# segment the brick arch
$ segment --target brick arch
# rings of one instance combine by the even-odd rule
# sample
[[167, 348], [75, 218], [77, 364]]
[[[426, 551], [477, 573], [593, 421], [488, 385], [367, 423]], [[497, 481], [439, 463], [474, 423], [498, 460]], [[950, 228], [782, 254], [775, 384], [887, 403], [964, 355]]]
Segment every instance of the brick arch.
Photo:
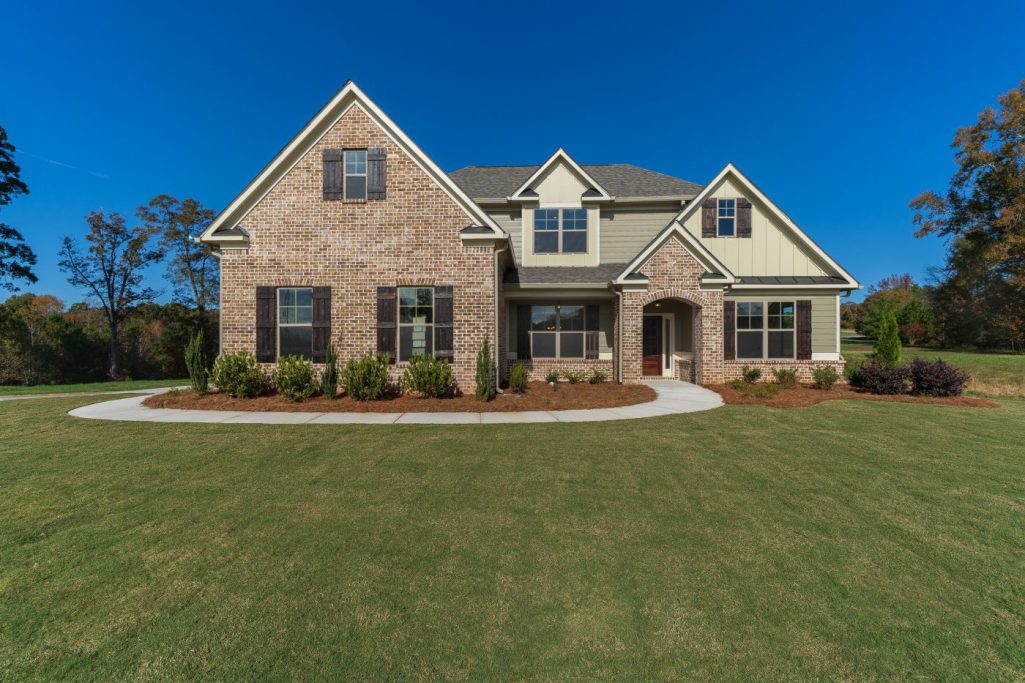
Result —
[[708, 298], [702, 292], [694, 290], [679, 288], [668, 288], [649, 292], [642, 296], [639, 303], [642, 307], [659, 300], [670, 298], [681, 300], [698, 308], [706, 308], [709, 304]]

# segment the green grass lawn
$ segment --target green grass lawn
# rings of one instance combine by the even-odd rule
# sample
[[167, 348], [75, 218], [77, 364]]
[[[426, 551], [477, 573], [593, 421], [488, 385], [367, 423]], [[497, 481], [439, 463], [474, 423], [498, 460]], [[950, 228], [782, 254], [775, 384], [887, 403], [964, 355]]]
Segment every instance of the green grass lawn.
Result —
[[0, 386], [0, 397], [5, 396], [60, 393], [74, 393], [112, 391], [153, 388], [157, 387], [189, 385], [189, 379], [141, 380], [112, 381], [74, 384], [52, 385], [12, 386]]
[[[968, 388], [970, 393], [988, 396], [1010, 396], [1025, 397], [1025, 355], [991, 352], [942, 350], [914, 347], [904, 347], [903, 358], [909, 359], [917, 357], [932, 360], [939, 358], [965, 370], [973, 376]], [[866, 358], [873, 348], [873, 340], [861, 337], [845, 335], [842, 339], [842, 353], [846, 359]]]
[[1003, 400], [991, 410], [847, 401], [788, 411], [749, 406], [639, 421], [517, 426], [286, 426], [119, 423], [73, 419], [65, 413], [86, 398], [0, 403], [0, 680], [567, 679], [873, 679], [1021, 680], [1025, 666], [1025, 400]]

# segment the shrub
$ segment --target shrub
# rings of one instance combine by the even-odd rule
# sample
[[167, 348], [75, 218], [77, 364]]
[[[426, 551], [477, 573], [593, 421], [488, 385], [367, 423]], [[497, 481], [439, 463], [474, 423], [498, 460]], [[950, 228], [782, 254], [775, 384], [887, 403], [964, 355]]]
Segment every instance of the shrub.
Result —
[[446, 361], [427, 355], [416, 355], [410, 358], [402, 378], [402, 386], [405, 391], [418, 393], [422, 397], [438, 398], [451, 395], [455, 389], [455, 382], [451, 365]]
[[185, 350], [185, 361], [193, 390], [200, 396], [208, 393], [208, 386], [209, 374], [204, 346], [203, 333], [201, 329], [190, 340]]
[[820, 366], [813, 368], [812, 373], [814, 385], [817, 389], [828, 391], [831, 390], [838, 380], [839, 376], [836, 370], [833, 366]]
[[898, 325], [893, 310], [886, 312], [880, 325], [879, 332], [872, 355], [873, 359], [893, 365], [900, 363], [902, 350]]
[[525, 365], [518, 363], [513, 365], [510, 371], [509, 383], [511, 390], [515, 393], [520, 394], [524, 393], [527, 389], [529, 373]]
[[875, 360], [870, 360], [861, 367], [858, 377], [858, 386], [873, 393], [882, 394], [897, 394], [908, 393], [910, 373], [906, 367]]
[[602, 384], [606, 382], [608, 378], [606, 373], [600, 370], [595, 369], [592, 374], [588, 380], [590, 384]]
[[787, 389], [796, 387], [797, 383], [797, 369], [777, 369], [772, 372], [777, 384], [782, 388]]
[[575, 384], [579, 383], [584, 380], [585, 376], [584, 372], [578, 371], [567, 371], [562, 373], [562, 377], [563, 377], [571, 384]]
[[545, 381], [550, 384], [557, 384], [560, 379], [560, 373], [557, 371], [549, 371], [545, 376]]
[[263, 391], [265, 384], [265, 378], [258, 362], [253, 354], [246, 351], [241, 351], [233, 354], [222, 354], [214, 364], [211, 374], [211, 378], [215, 385], [230, 396], [236, 398], [253, 398]]
[[771, 398], [777, 395], [781, 389], [781, 385], [767, 383], [756, 386], [752, 389], [754, 396], [758, 398]]
[[843, 372], [844, 379], [853, 386], [861, 386], [861, 369], [865, 361], [862, 359], [853, 359], [846, 362]]
[[351, 360], [345, 364], [341, 374], [342, 385], [346, 392], [352, 399], [360, 401], [379, 400], [387, 394], [389, 387], [388, 378], [389, 354], [366, 353], [363, 357]]
[[325, 361], [325, 367], [321, 377], [321, 390], [324, 396], [330, 399], [335, 399], [337, 395], [338, 380], [337, 355], [334, 345], [328, 345]]
[[746, 365], [742, 369], [742, 379], [749, 384], [754, 384], [761, 378], [762, 374], [761, 370], [757, 368], [753, 368]]
[[485, 337], [477, 354], [475, 380], [476, 388], [475, 395], [477, 400], [485, 402], [492, 400], [495, 395], [495, 389], [492, 372], [492, 361], [489, 338]]
[[281, 396], [288, 401], [298, 402], [310, 397], [317, 391], [318, 387], [315, 370], [309, 361], [297, 355], [287, 355], [279, 358], [272, 375], [273, 382]]
[[916, 395], [944, 397], [961, 395], [970, 378], [967, 373], [940, 360], [936, 360], [931, 362], [920, 359], [914, 359], [911, 364], [909, 370], [912, 387], [911, 392]]
[[739, 378], [732, 380], [727, 384], [733, 389], [739, 391], [746, 391], [750, 385], [746, 381]]

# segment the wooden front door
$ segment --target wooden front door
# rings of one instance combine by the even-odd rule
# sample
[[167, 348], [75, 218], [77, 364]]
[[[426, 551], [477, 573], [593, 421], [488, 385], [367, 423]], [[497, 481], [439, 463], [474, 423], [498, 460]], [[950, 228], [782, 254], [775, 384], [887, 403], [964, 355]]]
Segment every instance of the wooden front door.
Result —
[[661, 376], [663, 359], [663, 337], [662, 330], [663, 318], [659, 316], [643, 316], [642, 350], [642, 374], [646, 376]]

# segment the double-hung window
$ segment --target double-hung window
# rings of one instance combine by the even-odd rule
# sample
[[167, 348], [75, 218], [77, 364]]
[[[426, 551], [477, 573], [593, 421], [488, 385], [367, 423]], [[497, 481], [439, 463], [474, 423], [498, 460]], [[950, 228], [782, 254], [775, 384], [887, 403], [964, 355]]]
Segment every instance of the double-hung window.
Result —
[[398, 289], [399, 305], [399, 318], [398, 361], [407, 361], [414, 355], [432, 355], [434, 350], [434, 327], [433, 323], [434, 291], [432, 287], [402, 287]]
[[298, 355], [308, 359], [312, 358], [313, 323], [313, 288], [278, 288], [278, 346], [279, 356]]
[[536, 358], [584, 358], [585, 310], [584, 305], [535, 305], [531, 307], [530, 325], [531, 357]]
[[363, 150], [344, 150], [344, 199], [349, 200], [367, 200], [367, 150]]
[[535, 209], [534, 214], [534, 254], [574, 254], [587, 252], [587, 237], [588, 225], [587, 210], [582, 208], [570, 208], [566, 209]]
[[795, 357], [795, 302], [737, 302], [736, 355], [738, 359], [790, 359]]
[[731, 237], [735, 236], [736, 205], [736, 199], [719, 199], [717, 213], [717, 235], [720, 237]]

